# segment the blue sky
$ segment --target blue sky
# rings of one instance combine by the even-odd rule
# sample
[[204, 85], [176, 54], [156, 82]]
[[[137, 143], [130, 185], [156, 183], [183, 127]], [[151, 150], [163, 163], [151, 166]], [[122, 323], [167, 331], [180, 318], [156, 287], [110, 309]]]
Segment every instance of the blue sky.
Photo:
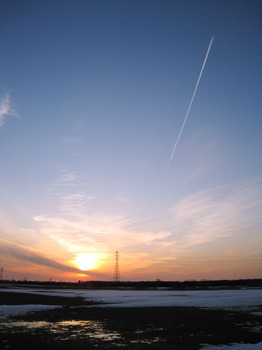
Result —
[[[82, 278], [112, 279], [114, 265], [114, 251], [120, 250], [121, 278], [133, 280], [158, 278], [168, 280], [227, 278], [261, 278], [262, 247], [261, 218], [262, 187], [261, 139], [261, 41], [262, 25], [260, 1], [82, 1], [35, 1], [1, 0], [0, 77], [0, 202], [1, 230], [0, 266], [4, 266], [6, 278], [27, 278], [76, 280]], [[214, 40], [188, 119], [165, 177], [164, 172], [184, 119], [212, 35]], [[96, 269], [79, 274], [74, 262], [79, 254], [95, 255]]]

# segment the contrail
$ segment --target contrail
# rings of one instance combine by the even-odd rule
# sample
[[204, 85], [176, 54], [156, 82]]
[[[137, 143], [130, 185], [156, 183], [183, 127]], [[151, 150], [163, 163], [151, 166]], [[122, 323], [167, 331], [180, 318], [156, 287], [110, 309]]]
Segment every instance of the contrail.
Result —
[[170, 157], [165, 170], [164, 177], [165, 178], [167, 172], [170, 164], [172, 160], [174, 153], [176, 149], [182, 133], [185, 125], [191, 108], [196, 92], [198, 88], [199, 83], [201, 79], [204, 68], [210, 51], [214, 38], [214, 36], [213, 36], [209, 44], [208, 48], [203, 64], [197, 81], [192, 97], [188, 108], [186, 114], [185, 118], [178, 136], [174, 146]]

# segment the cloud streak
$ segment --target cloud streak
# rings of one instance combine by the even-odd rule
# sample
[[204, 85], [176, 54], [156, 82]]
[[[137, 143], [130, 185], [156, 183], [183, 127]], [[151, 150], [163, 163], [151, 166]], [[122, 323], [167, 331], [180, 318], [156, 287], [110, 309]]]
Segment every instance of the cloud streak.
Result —
[[9, 115], [13, 115], [15, 114], [12, 108], [11, 107], [10, 101], [10, 97], [8, 93], [0, 100], [0, 130], [3, 125], [4, 125], [5, 121], [5, 117]]
[[25, 246], [24, 245], [1, 239], [0, 242], [1, 242], [0, 253], [3, 254], [13, 255], [14, 256], [18, 259], [24, 260], [35, 264], [44, 266], [67, 272], [75, 272], [79, 273], [80, 271], [76, 268], [68, 266], [65, 265], [57, 262], [56, 261], [45, 257], [40, 254], [35, 250], [31, 248], [29, 248]]
[[206, 55], [200, 72], [195, 88], [193, 94], [188, 108], [186, 114], [185, 118], [176, 141], [169, 159], [164, 173], [164, 179], [166, 175], [170, 164], [172, 160], [174, 153], [176, 149], [181, 136], [187, 120], [188, 116], [198, 88], [205, 66], [210, 50], [214, 39], [214, 35], [211, 39]]
[[[50, 189], [50, 194], [56, 198], [57, 202], [57, 209], [56, 213], [44, 214], [35, 216], [34, 220], [38, 225], [40, 231], [45, 237], [49, 237], [65, 249], [73, 253], [77, 253], [94, 252], [104, 254], [115, 250], [116, 240], [118, 248], [125, 247], [129, 245], [139, 244], [150, 245], [155, 242], [159, 243], [171, 234], [170, 232], [159, 230], [150, 231], [141, 229], [139, 224], [141, 220], [133, 217], [128, 218], [120, 214], [115, 215], [108, 213], [98, 212], [93, 208], [97, 201], [97, 197], [87, 194], [85, 187], [74, 172], [64, 169], [63, 174]], [[124, 203], [129, 203], [131, 199], [127, 197], [114, 196], [112, 200]]]
[[70, 272], [80, 274], [85, 274], [90, 276], [101, 277], [105, 277], [105, 276], [95, 271], [82, 271], [74, 267], [62, 264], [52, 259], [45, 257], [37, 251], [20, 244], [15, 243], [7, 240], [0, 239], [0, 254], [9, 255], [13, 255], [16, 259], [29, 262], [34, 264], [61, 271], [66, 272]]
[[175, 230], [180, 238], [179, 242], [180, 246], [189, 247], [228, 237], [240, 237], [247, 242], [250, 229], [253, 233], [260, 226], [262, 222], [260, 213], [262, 204], [262, 186], [252, 181], [245, 181], [237, 183], [210, 189], [192, 194], [178, 202], [174, 208], [174, 216]]

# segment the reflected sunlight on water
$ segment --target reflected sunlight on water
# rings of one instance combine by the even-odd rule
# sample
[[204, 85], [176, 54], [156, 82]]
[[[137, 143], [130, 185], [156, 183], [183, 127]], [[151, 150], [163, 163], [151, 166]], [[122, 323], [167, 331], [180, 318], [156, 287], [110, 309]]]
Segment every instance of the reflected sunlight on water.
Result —
[[25, 333], [36, 336], [44, 333], [54, 337], [56, 341], [90, 341], [96, 344], [100, 342], [110, 342], [115, 347], [125, 347], [129, 344], [145, 344], [162, 343], [166, 341], [157, 336], [148, 335], [148, 331], [162, 331], [164, 328], [153, 328], [151, 327], [143, 329], [138, 329], [135, 331], [130, 333], [131, 339], [127, 340], [124, 335], [116, 331], [106, 330], [103, 322], [92, 320], [67, 320], [65, 321], [52, 322], [42, 321], [11, 321], [1, 324], [0, 329], [3, 334], [25, 334]]
[[95, 321], [91, 320], [86, 321], [82, 320], [71, 320], [69, 321], [54, 322], [38, 321], [30, 321], [32, 322], [19, 321], [6, 323], [2, 323], [2, 328], [8, 329], [12, 332], [27, 332], [30, 330], [39, 330], [44, 329], [51, 333], [56, 334], [59, 338], [63, 338], [63, 340], [67, 340], [75, 338], [91, 338], [100, 339], [104, 341], [111, 341], [117, 339], [121, 339], [120, 333], [116, 332], [111, 332], [104, 329], [102, 322]]

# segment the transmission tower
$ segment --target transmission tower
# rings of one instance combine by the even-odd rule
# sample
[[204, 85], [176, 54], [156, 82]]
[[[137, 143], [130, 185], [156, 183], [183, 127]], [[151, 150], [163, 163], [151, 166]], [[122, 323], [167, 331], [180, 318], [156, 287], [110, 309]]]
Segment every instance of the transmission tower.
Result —
[[119, 282], [120, 280], [119, 265], [118, 261], [119, 259], [119, 255], [118, 251], [116, 251], [115, 256], [115, 264], [114, 275], [114, 279], [113, 277], [114, 282]]

